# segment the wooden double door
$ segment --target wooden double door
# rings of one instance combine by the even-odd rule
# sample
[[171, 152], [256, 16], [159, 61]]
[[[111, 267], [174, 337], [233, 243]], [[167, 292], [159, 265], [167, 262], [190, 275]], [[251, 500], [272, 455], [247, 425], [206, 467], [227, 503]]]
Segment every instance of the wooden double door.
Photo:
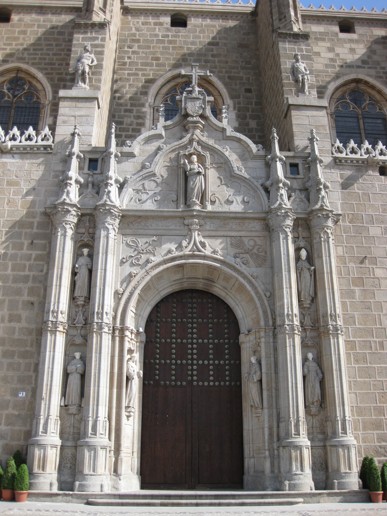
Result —
[[242, 487], [243, 463], [240, 349], [239, 344], [239, 328], [235, 316], [227, 304], [212, 294], [197, 290], [183, 290], [168, 296], [158, 303], [150, 314], [145, 328], [146, 337], [144, 365], [141, 443], [141, 488], [187, 489], [214, 488], [238, 488]]

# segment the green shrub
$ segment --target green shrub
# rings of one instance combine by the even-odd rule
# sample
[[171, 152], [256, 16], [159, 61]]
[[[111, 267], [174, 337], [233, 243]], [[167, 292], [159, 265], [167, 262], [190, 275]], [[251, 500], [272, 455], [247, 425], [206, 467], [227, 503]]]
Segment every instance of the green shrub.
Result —
[[387, 490], [387, 462], [386, 462], [382, 465], [381, 470], [381, 475], [382, 489], [385, 493]]
[[10, 457], [7, 459], [5, 471], [2, 482], [2, 488], [5, 489], [14, 489], [14, 485], [16, 473], [16, 466], [13, 457]]
[[369, 486], [369, 490], [372, 492], [378, 492], [382, 491], [381, 475], [380, 474], [379, 468], [376, 463], [375, 459], [374, 460], [373, 457], [369, 463], [369, 474], [368, 478]]
[[28, 491], [29, 489], [29, 475], [28, 468], [26, 464], [21, 464], [17, 471], [15, 481], [15, 488], [14, 486], [15, 491]]
[[362, 461], [361, 467], [360, 470], [359, 477], [362, 482], [363, 489], [369, 489], [369, 474], [368, 472], [369, 468], [369, 464], [372, 459], [373, 458], [369, 456], [365, 456]]
[[17, 450], [13, 455], [13, 456], [17, 470], [18, 470], [21, 464], [26, 464], [26, 461], [22, 454], [20, 450]]
[[4, 473], [3, 469], [2, 468], [0, 464], [0, 490], [2, 487], [2, 481]]

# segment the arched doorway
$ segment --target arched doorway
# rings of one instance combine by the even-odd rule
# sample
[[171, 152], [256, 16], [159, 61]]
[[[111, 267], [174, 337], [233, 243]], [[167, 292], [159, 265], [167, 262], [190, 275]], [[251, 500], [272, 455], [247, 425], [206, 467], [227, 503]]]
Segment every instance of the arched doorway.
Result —
[[215, 295], [200, 290], [182, 290], [167, 296], [154, 307], [147, 320], [145, 332], [143, 395], [141, 443], [141, 488], [191, 489], [200, 488], [242, 488], [243, 465], [241, 373], [238, 323], [230, 307]]

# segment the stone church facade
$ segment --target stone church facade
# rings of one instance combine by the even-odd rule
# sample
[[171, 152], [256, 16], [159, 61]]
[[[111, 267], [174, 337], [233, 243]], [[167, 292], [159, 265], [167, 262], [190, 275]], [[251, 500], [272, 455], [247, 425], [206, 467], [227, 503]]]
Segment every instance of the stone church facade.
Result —
[[113, 0], [0, 1], [0, 145], [2, 236], [1, 285], [1, 459], [21, 448], [28, 456], [32, 489], [48, 491], [125, 491], [152, 488], [241, 488], [252, 490], [358, 489], [358, 463], [366, 453], [386, 461], [387, 305], [387, 121], [387, 13], [304, 8], [286, 0], [231, 3]]

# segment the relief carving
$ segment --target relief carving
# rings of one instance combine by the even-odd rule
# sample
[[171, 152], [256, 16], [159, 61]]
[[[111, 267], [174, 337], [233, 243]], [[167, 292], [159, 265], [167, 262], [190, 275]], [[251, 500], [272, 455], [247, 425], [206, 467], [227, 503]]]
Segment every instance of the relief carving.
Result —
[[230, 243], [233, 248], [238, 249], [238, 252], [233, 254], [233, 256], [237, 265], [241, 264], [247, 267], [250, 267], [252, 263], [254, 267], [258, 267], [263, 266], [266, 262], [267, 255], [266, 248], [258, 243], [256, 239], [250, 238], [246, 241], [241, 237], [233, 237], [230, 239]]
[[181, 252], [186, 253], [191, 252], [195, 252], [211, 254], [218, 256], [222, 255], [218, 248], [214, 249], [204, 240], [199, 230], [202, 223], [196, 219], [185, 219], [184, 224], [189, 227], [189, 231], [187, 237], [181, 241], [180, 245], [172, 245], [168, 250], [165, 256], [176, 254]]
[[130, 262], [131, 265], [136, 266], [140, 266], [145, 254], [151, 254], [154, 258], [157, 249], [152, 244], [158, 240], [158, 236], [154, 236], [152, 239], [141, 242], [138, 238], [123, 239], [124, 244], [130, 248], [133, 252], [126, 256], [122, 257], [120, 263], [123, 264]]

